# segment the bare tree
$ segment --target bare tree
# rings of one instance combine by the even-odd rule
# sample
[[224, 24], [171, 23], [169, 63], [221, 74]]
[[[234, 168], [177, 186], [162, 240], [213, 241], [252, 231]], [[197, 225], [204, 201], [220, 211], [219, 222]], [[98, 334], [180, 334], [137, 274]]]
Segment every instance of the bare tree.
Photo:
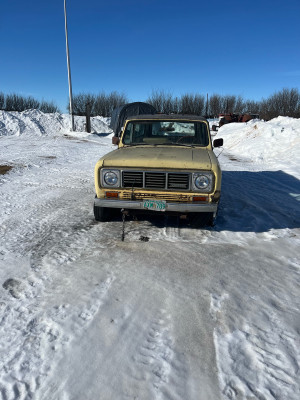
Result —
[[102, 116], [107, 117], [111, 116], [112, 111], [116, 108], [129, 102], [125, 94], [121, 94], [115, 91], [112, 92], [106, 95], [103, 91], [96, 96], [95, 95], [95, 100], [93, 110], [93, 115], [98, 115]]
[[261, 101], [260, 106], [260, 114], [263, 119], [268, 120], [276, 117], [280, 115], [283, 116], [288, 116], [298, 118], [300, 117], [300, 95], [299, 90], [295, 88], [291, 89], [284, 88], [280, 91], [275, 93], [268, 98]]
[[246, 112], [246, 108], [245, 101], [240, 95], [236, 97], [235, 102], [234, 113], [241, 114], [245, 113]]
[[6, 96], [5, 106], [5, 110], [8, 111], [24, 111], [25, 109], [25, 98], [16, 94], [11, 94]]
[[107, 95], [107, 104], [108, 102], [107, 108], [108, 108], [107, 113], [108, 114], [104, 116], [111, 116], [112, 111], [116, 108], [129, 102], [126, 96], [115, 91], [114, 91]]
[[220, 95], [216, 94], [213, 94], [213, 95], [209, 97], [209, 108], [208, 106], [209, 114], [213, 117], [217, 117], [221, 112], [222, 103], [222, 99]]
[[242, 112], [247, 113], [254, 114], [258, 114], [260, 113], [261, 103], [257, 101], [250, 100], [246, 100], [244, 104], [244, 111]]
[[233, 113], [235, 112], [236, 100], [236, 96], [234, 95], [224, 95], [226, 96], [222, 96], [221, 105], [222, 103], [221, 108], [223, 113]]
[[73, 113], [74, 115], [85, 116], [89, 110], [92, 110], [94, 106], [95, 100], [95, 96], [91, 94], [80, 93], [74, 96], [73, 97]]
[[173, 95], [169, 93], [165, 93], [165, 94], [162, 99], [162, 108], [163, 112], [167, 114], [174, 113], [175, 111], [175, 105], [174, 100], [172, 96]]
[[93, 112], [97, 115], [105, 117], [108, 115], [107, 96], [106, 97], [105, 93], [99, 93], [96, 97]]
[[[217, 116], [221, 113], [235, 113], [239, 114], [248, 113], [259, 113], [263, 118], [268, 119], [281, 115], [296, 117], [300, 117], [300, 95], [298, 89], [283, 89], [264, 100], [263, 98], [261, 102], [250, 100], [244, 100], [242, 96], [213, 94], [208, 101], [208, 114], [213, 117]], [[174, 97], [169, 93], [162, 90], [154, 90], [146, 101], [155, 107], [158, 112], [168, 113], [184, 113], [198, 115], [204, 115], [205, 111], [205, 97], [200, 94], [192, 94], [186, 93], [179, 97]], [[114, 92], [107, 94], [103, 92], [97, 95], [85, 94], [80, 94], [74, 97], [74, 114], [79, 115], [86, 115], [87, 111], [87, 105], [91, 106], [91, 115], [110, 116], [113, 109], [128, 102], [128, 100], [125, 95]]]
[[172, 110], [171, 112], [176, 114], [180, 113], [180, 97], [179, 99], [176, 95], [176, 97], [172, 99]]
[[60, 113], [60, 111], [58, 107], [56, 106], [54, 102], [49, 102], [43, 101], [40, 103], [39, 110], [45, 113]]
[[205, 102], [204, 96], [197, 94], [190, 94], [186, 93], [180, 97], [173, 97], [172, 94], [163, 90], [154, 90], [151, 95], [146, 101], [148, 103], [155, 107], [158, 112], [162, 112], [167, 114], [174, 113], [180, 113], [198, 115], [203, 115]]
[[196, 94], [187, 94], [189, 93], [182, 95], [180, 99], [180, 109], [181, 113], [185, 114], [198, 115], [203, 115], [204, 112], [205, 100], [204, 96]]
[[24, 99], [24, 108], [25, 110], [32, 109], [38, 109], [40, 105], [39, 101], [30, 96], [25, 98]]
[[4, 93], [0, 92], [0, 110], [4, 110], [5, 100], [5, 98]]
[[165, 112], [164, 109], [164, 104], [166, 96], [170, 96], [168, 94], [166, 95], [165, 91], [161, 90], [153, 90], [152, 93], [146, 101], [146, 102], [150, 104], [159, 112]]
[[25, 110], [32, 109], [38, 109], [40, 104], [39, 101], [30, 96], [29, 97], [25, 97], [17, 94], [11, 94], [6, 96], [5, 101], [5, 110], [8, 111], [16, 111], [21, 112]]
[[290, 89], [284, 88], [279, 92], [275, 93], [270, 99], [271, 101], [274, 105], [274, 109], [276, 109], [279, 114], [279, 115], [288, 116], [295, 116], [299, 107], [300, 95], [298, 90], [296, 89]]

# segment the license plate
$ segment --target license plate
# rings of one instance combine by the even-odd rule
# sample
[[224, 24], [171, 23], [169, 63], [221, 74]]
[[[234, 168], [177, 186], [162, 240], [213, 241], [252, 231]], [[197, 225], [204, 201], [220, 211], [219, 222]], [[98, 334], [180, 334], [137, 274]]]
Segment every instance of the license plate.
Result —
[[143, 208], [150, 210], [159, 211], [165, 211], [166, 209], [166, 201], [149, 200], [145, 200], [143, 204]]

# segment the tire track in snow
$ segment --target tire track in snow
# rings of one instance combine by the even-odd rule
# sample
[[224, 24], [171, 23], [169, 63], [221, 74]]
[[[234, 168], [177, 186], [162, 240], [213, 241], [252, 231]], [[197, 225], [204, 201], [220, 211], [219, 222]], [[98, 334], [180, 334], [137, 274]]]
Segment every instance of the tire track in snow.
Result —
[[[110, 293], [110, 297], [82, 337], [77, 336], [71, 351], [56, 372], [56, 375], [66, 378], [56, 381], [52, 379], [44, 388], [43, 399], [53, 400], [63, 393], [69, 399], [96, 398], [101, 391], [101, 398], [108, 399], [140, 398], [144, 400], [165, 399], [183, 400], [186, 387], [187, 372], [183, 364], [174, 351], [172, 318], [168, 310], [168, 302], [160, 307], [155, 301], [152, 305], [138, 281], [131, 285], [131, 280], [128, 276], [128, 286], [118, 275]], [[72, 376], [67, 374], [72, 365]], [[81, 360], [80, 364], [73, 360]], [[127, 289], [122, 288], [125, 284]]]
[[111, 275], [92, 291], [84, 303], [72, 308], [66, 304], [55, 307], [45, 311], [32, 308], [32, 304], [23, 301], [20, 307], [7, 307], [5, 314], [6, 318], [1, 321], [0, 336], [6, 337], [7, 342], [1, 342], [0, 355], [0, 368], [1, 372], [0, 381], [0, 392], [3, 399], [12, 400], [24, 400], [34, 398], [46, 377], [50, 375], [54, 364], [59, 362], [64, 353], [64, 349], [71, 346], [75, 336], [81, 336], [81, 332], [86, 329], [100, 309], [114, 279]]
[[[17, 236], [11, 235], [2, 254], [3, 262], [5, 262], [7, 251], [16, 251], [18, 256], [31, 254], [30, 264], [31, 270], [20, 280], [21, 284], [18, 297], [22, 304], [10, 296], [8, 292], [3, 312], [5, 318], [1, 321], [0, 336], [4, 338], [1, 343], [1, 349], [2, 371], [0, 381], [0, 394], [9, 400], [33, 398], [39, 390], [41, 383], [51, 372], [52, 365], [60, 358], [60, 354], [82, 330], [86, 329], [98, 312], [113, 280], [111, 275], [86, 297], [84, 303], [74, 308], [64, 304], [51, 309], [39, 306], [40, 300], [44, 295], [45, 290], [57, 275], [62, 273], [58, 267], [74, 263], [85, 251], [101, 230], [101, 226], [97, 226], [93, 220], [86, 221], [82, 216], [69, 220], [64, 216], [66, 207], [58, 206], [59, 202], [52, 199], [50, 203], [34, 212], [30, 210], [25, 226], [20, 222]], [[89, 237], [89, 232], [94, 229], [95, 232]]]
[[10, 400], [32, 398], [33, 394], [40, 388], [40, 384], [46, 376], [50, 374], [53, 362], [60, 358], [59, 354], [65, 346], [69, 345], [82, 329], [86, 329], [98, 312], [103, 300], [113, 280], [112, 276], [102, 283], [91, 293], [87, 297], [83, 305], [71, 309], [65, 304], [43, 312], [43, 307], [40, 307], [39, 301], [48, 286], [56, 275], [60, 274], [59, 266], [74, 263], [90, 245], [87, 235], [90, 229], [97, 228], [93, 220], [90, 225], [81, 224], [75, 228], [73, 224], [66, 226], [62, 223], [60, 226], [43, 224], [37, 239], [30, 243], [26, 235], [22, 235], [26, 244], [30, 246], [32, 271], [22, 279], [18, 297], [22, 302], [22, 306], [8, 294], [3, 312], [5, 318], [1, 320], [0, 336], [6, 339], [1, 342], [2, 363], [1, 367], [5, 372], [0, 379], [0, 389], [3, 398]]
[[300, 393], [298, 384], [300, 376], [300, 363], [299, 338], [285, 328], [278, 314], [272, 308], [265, 306], [263, 313], [268, 321], [268, 325], [249, 325], [249, 321], [245, 320], [242, 329], [237, 329], [228, 333], [224, 333], [228, 330], [225, 317], [222, 313], [223, 303], [230, 297], [226, 294], [219, 295], [213, 294], [211, 304], [211, 316], [219, 323], [214, 332], [214, 339], [216, 350], [220, 385], [224, 398], [230, 400], [250, 399], [269, 400], [298, 400]]
[[174, 355], [172, 347], [172, 338], [169, 331], [170, 330], [168, 321], [170, 317], [165, 310], [161, 310], [158, 314], [156, 319], [151, 322], [147, 335], [143, 342], [137, 347], [138, 355], [134, 356], [134, 360], [138, 365], [138, 367], [134, 369], [133, 376], [138, 381], [142, 380], [151, 382], [153, 399], [160, 399], [164, 398], [163, 392], [171, 390], [168, 387], [169, 381], [172, 374], [172, 366]]

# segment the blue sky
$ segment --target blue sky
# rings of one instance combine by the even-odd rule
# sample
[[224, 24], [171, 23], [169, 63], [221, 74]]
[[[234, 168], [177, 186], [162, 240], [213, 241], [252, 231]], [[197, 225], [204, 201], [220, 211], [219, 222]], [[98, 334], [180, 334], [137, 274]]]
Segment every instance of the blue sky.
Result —
[[[116, 91], [126, 94], [131, 101], [144, 101], [155, 90], [162, 89], [176, 96], [184, 93], [233, 94], [256, 100], [266, 97], [284, 87], [300, 87], [300, 0], [209, 1], [179, 0], [67, 0], [69, 40], [73, 93], [85, 92], [92, 93]], [[68, 99], [68, 87], [65, 42], [63, 0], [3, 0], [1, 5], [0, 22], [1, 47], [0, 74], [0, 92], [9, 93], [15, 92], [25, 95], [31, 95], [39, 99], [52, 100], [65, 112]]]

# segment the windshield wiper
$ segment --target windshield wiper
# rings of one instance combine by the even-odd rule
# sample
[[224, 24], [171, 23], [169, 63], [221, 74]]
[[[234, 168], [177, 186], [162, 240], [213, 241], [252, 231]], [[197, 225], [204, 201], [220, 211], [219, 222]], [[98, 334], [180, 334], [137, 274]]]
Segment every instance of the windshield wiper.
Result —
[[124, 144], [124, 147], [128, 147], [139, 146], [148, 146], [153, 144], [143, 143], [135, 143], [133, 144]]
[[193, 144], [187, 144], [172, 142], [168, 142], [170, 143], [163, 143], [160, 145], [170, 145], [168, 146], [172, 145], [176, 146], [191, 147], [195, 147], [195, 145]]
[[203, 148], [203, 145], [187, 144], [172, 142], [169, 142], [165, 143], [141, 143], [127, 144], [125, 145], [124, 143], [124, 147], [144, 146], [155, 146], [153, 147], [160, 146], [176, 146], [187, 147], [191, 147], [193, 148], [197, 146], [202, 146]]

